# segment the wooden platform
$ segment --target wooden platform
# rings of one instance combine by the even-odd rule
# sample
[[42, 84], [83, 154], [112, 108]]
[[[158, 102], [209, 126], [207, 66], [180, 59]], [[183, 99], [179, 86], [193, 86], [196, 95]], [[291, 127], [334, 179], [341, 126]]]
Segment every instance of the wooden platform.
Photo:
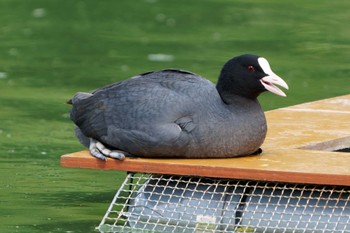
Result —
[[68, 167], [119, 170], [137, 172], [163, 174], [186, 175], [226, 178], [284, 182], [350, 186], [350, 153], [332, 151], [350, 147], [350, 95], [338, 97], [279, 109], [266, 112], [268, 124], [268, 135], [262, 147], [263, 154], [256, 156], [226, 159], [152, 159], [128, 158], [123, 161], [109, 159], [105, 162], [92, 157], [87, 150], [64, 155], [61, 158], [61, 166]]

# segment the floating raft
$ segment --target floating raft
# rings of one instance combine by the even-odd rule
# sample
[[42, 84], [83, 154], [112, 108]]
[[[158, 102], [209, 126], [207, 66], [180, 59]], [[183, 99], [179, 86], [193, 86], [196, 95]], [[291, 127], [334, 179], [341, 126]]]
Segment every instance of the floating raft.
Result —
[[260, 155], [236, 158], [214, 159], [167, 159], [145, 158], [127, 158], [122, 161], [111, 159], [104, 161], [99, 160], [91, 156], [88, 151], [81, 151], [61, 156], [61, 165], [65, 167], [86, 168], [129, 171], [142, 173], [221, 178], [293, 183], [327, 185], [350, 186], [350, 156], [349, 152], [350, 144], [350, 95], [337, 97], [278, 109], [266, 112], [268, 128], [268, 133], [262, 148], [264, 152]]
[[127, 158], [123, 161], [111, 159], [102, 161], [91, 156], [87, 150], [61, 156], [61, 166], [68, 167], [119, 170], [130, 172], [116, 194], [97, 229], [101, 232], [168, 232], [181, 233], [204, 232], [220, 233], [231, 232], [332, 233], [350, 233], [350, 156], [349, 152], [350, 148], [350, 95], [338, 97], [279, 109], [266, 112], [268, 124], [268, 135], [262, 147], [263, 151], [262, 155], [223, 159], [163, 159]]

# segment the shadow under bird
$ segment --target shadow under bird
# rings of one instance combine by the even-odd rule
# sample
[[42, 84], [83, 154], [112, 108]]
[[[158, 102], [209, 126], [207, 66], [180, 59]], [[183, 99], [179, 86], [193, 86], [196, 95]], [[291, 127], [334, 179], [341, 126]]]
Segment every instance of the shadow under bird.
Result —
[[257, 99], [262, 92], [269, 91], [280, 96], [287, 96], [275, 84], [288, 89], [287, 83], [272, 71], [268, 62], [265, 58], [255, 55], [245, 54], [231, 59], [223, 66], [216, 85], [198, 75], [184, 70], [170, 69], [149, 72], [106, 86], [91, 93], [78, 92], [68, 103], [72, 104], [70, 115], [71, 119], [76, 125], [75, 132], [80, 142], [88, 148], [93, 156], [103, 160], [109, 157], [122, 160], [125, 156], [189, 158], [223, 158], [249, 155], [261, 152], [260, 148], [266, 136], [267, 128], [265, 116]]

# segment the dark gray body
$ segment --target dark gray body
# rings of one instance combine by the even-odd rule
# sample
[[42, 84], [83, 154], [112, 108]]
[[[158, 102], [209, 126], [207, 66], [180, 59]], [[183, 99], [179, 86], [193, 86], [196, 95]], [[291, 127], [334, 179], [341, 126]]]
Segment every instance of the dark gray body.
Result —
[[221, 157], [232, 157], [251, 154], [259, 148], [265, 139], [267, 127], [265, 117], [258, 101], [236, 96], [229, 105], [223, 102], [214, 84], [209, 81], [189, 72], [176, 70], [164, 70], [145, 74], [99, 89], [91, 94], [85, 93], [79, 93], [72, 98], [73, 108], [71, 112], [71, 118], [78, 127], [77, 132], [78, 137], [82, 143], [88, 146], [88, 141], [86, 137], [95, 139], [112, 148], [124, 151], [137, 156], [148, 157], [177, 157], [198, 158]]

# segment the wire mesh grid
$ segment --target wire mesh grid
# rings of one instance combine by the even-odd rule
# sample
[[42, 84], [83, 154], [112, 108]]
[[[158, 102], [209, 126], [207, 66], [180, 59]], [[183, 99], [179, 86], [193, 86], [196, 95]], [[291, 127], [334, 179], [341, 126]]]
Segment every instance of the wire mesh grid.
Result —
[[350, 233], [350, 187], [344, 187], [290, 184], [232, 180], [226, 179], [213, 179], [196, 177], [142, 174], [129, 173], [116, 195], [97, 229], [101, 232], [173, 232], [177, 233], [200, 232], [289, 232], [297, 233], [308, 232], [317, 232], [328, 233], [339, 232]]

